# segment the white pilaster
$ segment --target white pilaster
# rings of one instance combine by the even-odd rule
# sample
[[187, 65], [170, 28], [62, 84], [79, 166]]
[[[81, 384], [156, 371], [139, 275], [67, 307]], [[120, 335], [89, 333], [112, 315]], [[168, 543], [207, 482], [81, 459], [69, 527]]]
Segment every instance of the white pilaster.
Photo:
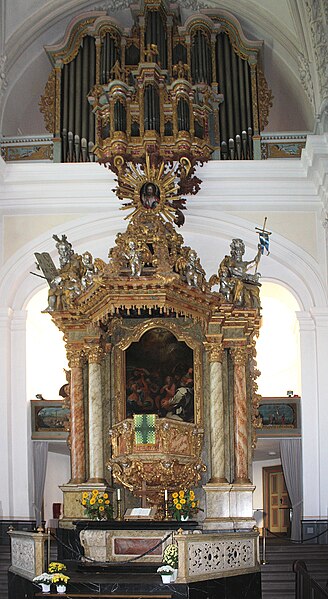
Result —
[[26, 320], [27, 314], [26, 310], [18, 310], [13, 312], [11, 327], [11, 429], [13, 434], [11, 454], [12, 462], [12, 472], [13, 494], [12, 502], [13, 508], [13, 514], [17, 517], [29, 517], [33, 514], [32, 509], [32, 483], [31, 454], [30, 411], [26, 395]]
[[316, 339], [317, 361], [318, 367], [317, 374], [318, 396], [318, 440], [319, 462], [319, 516], [327, 518], [328, 511], [328, 487], [327, 466], [328, 444], [328, 349], [328, 308], [315, 308], [311, 310], [316, 326]]
[[320, 514], [319, 502], [320, 488], [319, 461], [319, 405], [318, 384], [316, 338], [315, 322], [309, 312], [298, 312], [297, 317], [299, 322], [300, 334], [301, 363], [302, 383], [301, 415], [302, 437], [302, 456], [303, 478], [303, 515], [304, 519], [311, 517], [318, 517]]
[[8, 517], [14, 513], [12, 500], [13, 494], [11, 472], [11, 417], [10, 406], [11, 390], [10, 367], [10, 356], [11, 336], [10, 334], [12, 311], [9, 309], [0, 311], [0, 372], [1, 388], [0, 433], [0, 466], [1, 488], [0, 511], [0, 517]]

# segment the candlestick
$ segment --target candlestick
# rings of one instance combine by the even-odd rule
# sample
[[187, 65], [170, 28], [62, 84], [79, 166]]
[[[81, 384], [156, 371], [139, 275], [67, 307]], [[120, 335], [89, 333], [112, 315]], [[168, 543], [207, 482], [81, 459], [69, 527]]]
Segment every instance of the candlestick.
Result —
[[169, 517], [168, 504], [168, 492], [165, 488], [164, 495], [164, 520], [166, 520], [166, 521], [170, 519]]
[[120, 521], [123, 520], [122, 513], [122, 505], [121, 494], [121, 490], [119, 487], [117, 490], [117, 511], [116, 520]]
[[262, 529], [262, 564], [264, 565], [268, 563], [266, 560], [266, 529], [264, 526]]

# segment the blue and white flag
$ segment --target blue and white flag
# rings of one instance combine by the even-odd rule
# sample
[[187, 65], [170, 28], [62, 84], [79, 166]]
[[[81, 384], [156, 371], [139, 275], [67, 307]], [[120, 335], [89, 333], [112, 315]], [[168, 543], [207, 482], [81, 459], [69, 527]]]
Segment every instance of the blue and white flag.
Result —
[[265, 250], [266, 252], [266, 253], [268, 256], [270, 252], [269, 249], [269, 245], [270, 241], [269, 238], [269, 234], [264, 232], [260, 232], [259, 235], [259, 241], [261, 248], [261, 253], [263, 256]]

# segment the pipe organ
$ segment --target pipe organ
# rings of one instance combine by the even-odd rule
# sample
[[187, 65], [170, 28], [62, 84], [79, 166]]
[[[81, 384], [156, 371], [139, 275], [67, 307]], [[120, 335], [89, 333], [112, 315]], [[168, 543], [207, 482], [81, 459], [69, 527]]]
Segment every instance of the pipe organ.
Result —
[[40, 105], [48, 130], [54, 135], [57, 159], [63, 162], [81, 162], [97, 160], [107, 163], [124, 153], [134, 160], [138, 160], [148, 151], [166, 160], [177, 159], [184, 155], [193, 160], [208, 160], [211, 156], [222, 159], [252, 159], [254, 143], [267, 122], [272, 96], [260, 67], [260, 50], [263, 42], [247, 40], [238, 21], [226, 11], [207, 9], [192, 15], [182, 23], [177, 5], [167, 5], [164, 0], [145, 0], [139, 8], [131, 7], [134, 20], [132, 28], [128, 30], [103, 11], [93, 11], [82, 14], [71, 22], [62, 41], [58, 44], [45, 47], [53, 67]]

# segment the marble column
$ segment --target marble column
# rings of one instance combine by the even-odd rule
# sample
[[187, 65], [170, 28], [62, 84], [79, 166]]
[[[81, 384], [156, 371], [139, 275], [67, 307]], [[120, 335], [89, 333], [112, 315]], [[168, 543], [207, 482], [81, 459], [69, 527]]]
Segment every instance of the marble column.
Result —
[[71, 477], [70, 484], [79, 484], [85, 481], [86, 476], [85, 463], [85, 423], [83, 397], [83, 365], [84, 357], [82, 351], [78, 350], [68, 351], [68, 359], [71, 370], [70, 395], [71, 425], [70, 442], [71, 440]]
[[222, 362], [223, 350], [212, 343], [209, 354], [210, 366], [210, 428], [211, 450], [211, 478], [209, 483], [218, 483], [227, 482], [225, 476], [225, 442], [224, 419], [223, 393], [222, 380]]
[[232, 524], [230, 520], [229, 502], [231, 486], [228, 483], [225, 477], [225, 447], [224, 412], [223, 396], [222, 373], [222, 364], [223, 352], [220, 339], [216, 344], [211, 342], [206, 344], [210, 365], [209, 379], [210, 425], [210, 448], [211, 470], [211, 478], [207, 484], [203, 486], [206, 496], [206, 508], [205, 519], [203, 525], [204, 530], [224, 530], [232, 528]]
[[101, 374], [101, 362], [103, 355], [103, 351], [98, 347], [89, 349], [88, 356], [89, 385], [88, 387], [89, 409], [89, 427], [88, 431], [89, 437], [89, 483], [95, 483], [104, 482], [104, 470], [103, 431], [102, 397]]
[[248, 450], [247, 427], [247, 406], [246, 383], [246, 363], [247, 355], [246, 348], [242, 347], [238, 347], [230, 350], [234, 367], [233, 391], [234, 403], [234, 483], [249, 483], [248, 468]]

